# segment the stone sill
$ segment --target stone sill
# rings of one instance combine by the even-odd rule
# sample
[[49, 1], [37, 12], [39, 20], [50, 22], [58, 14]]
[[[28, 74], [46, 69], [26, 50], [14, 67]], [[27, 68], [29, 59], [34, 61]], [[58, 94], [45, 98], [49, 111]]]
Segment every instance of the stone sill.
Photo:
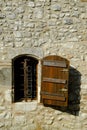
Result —
[[24, 111], [22, 112], [32, 111], [36, 110], [38, 102], [36, 101], [32, 101], [30, 102], [18, 102], [13, 104], [13, 107], [14, 111]]

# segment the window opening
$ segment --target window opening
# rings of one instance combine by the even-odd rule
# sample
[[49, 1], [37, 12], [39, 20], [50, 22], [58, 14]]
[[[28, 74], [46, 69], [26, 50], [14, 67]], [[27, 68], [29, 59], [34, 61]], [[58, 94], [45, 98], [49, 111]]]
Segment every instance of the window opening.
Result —
[[13, 61], [13, 78], [14, 94], [14, 99], [15, 103], [16, 101], [25, 100], [25, 101], [32, 100], [37, 98], [37, 68], [38, 60], [37, 60], [34, 58], [27, 56], [21, 56], [19, 57], [14, 60]]

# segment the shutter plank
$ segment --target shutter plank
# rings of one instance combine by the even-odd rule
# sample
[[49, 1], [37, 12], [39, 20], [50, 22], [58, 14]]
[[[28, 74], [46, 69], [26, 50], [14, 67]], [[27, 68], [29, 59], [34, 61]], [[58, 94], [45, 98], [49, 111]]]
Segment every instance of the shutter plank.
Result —
[[53, 61], [49, 60], [51, 61], [45, 60], [43, 61], [43, 65], [48, 66], [61, 67], [66, 67], [66, 62], [64, 61], [55, 61], [57, 60]]
[[45, 99], [53, 100], [64, 101], [66, 100], [66, 98], [61, 96], [52, 96], [46, 95], [42, 95], [42, 98]]
[[62, 79], [50, 78], [43, 78], [43, 81], [46, 82], [58, 83], [62, 83], [65, 84], [66, 82], [66, 80]]
[[[47, 99], [43, 99], [43, 103], [46, 105], [54, 106], [62, 106], [66, 107], [67, 105], [67, 101], [66, 103], [67, 99], [64, 103], [64, 101], [52, 100]], [[56, 104], [57, 105], [55, 105], [55, 104]]]
[[63, 95], [58, 93], [54, 93], [42, 91], [41, 94], [43, 95], [47, 95], [52, 96], [50, 95], [55, 96], [60, 96], [64, 97], [64, 93]]

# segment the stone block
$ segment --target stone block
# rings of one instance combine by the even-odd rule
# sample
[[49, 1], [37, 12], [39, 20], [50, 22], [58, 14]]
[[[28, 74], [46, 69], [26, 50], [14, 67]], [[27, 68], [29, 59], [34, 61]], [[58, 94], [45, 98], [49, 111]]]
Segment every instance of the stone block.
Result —
[[9, 68], [3, 68], [3, 66], [0, 70], [0, 86], [5, 86], [3, 87], [7, 86], [10, 86], [11, 84], [11, 69]]
[[14, 20], [16, 17], [17, 16], [13, 13], [11, 13], [6, 16], [6, 17], [11, 20]]
[[85, 55], [85, 58], [84, 58], [87, 63], [87, 55]]
[[0, 128], [4, 129], [1, 127], [4, 127], [4, 122], [0, 122]]
[[24, 43], [22, 42], [15, 42], [15, 46], [14, 44], [15, 47], [20, 47], [24, 46]]
[[34, 11], [34, 18], [38, 18], [39, 19], [43, 18], [44, 12], [42, 8], [35, 8]]
[[2, 32], [2, 28], [0, 28], [0, 35], [1, 35], [3, 31]]
[[20, 14], [25, 12], [24, 7], [20, 6], [21, 7], [16, 8], [15, 13]]
[[0, 14], [0, 19], [4, 19], [6, 16], [4, 14]]
[[20, 31], [16, 31], [15, 30], [14, 35], [16, 38], [21, 38], [22, 37], [22, 33]]
[[18, 102], [20, 103], [15, 103], [14, 106], [14, 110], [17, 111], [25, 111], [23, 112], [33, 111], [37, 109], [37, 102]]
[[10, 91], [9, 89], [5, 91], [5, 101], [7, 101], [11, 102], [12, 98], [11, 89]]
[[69, 18], [64, 18], [64, 24], [70, 25], [73, 24], [73, 20]]
[[35, 6], [34, 2], [32, 1], [31, 1], [27, 3], [27, 6], [34, 8]]
[[2, 110], [3, 112], [5, 110], [5, 106], [0, 106], [0, 114]]
[[1, 113], [0, 114], [0, 120], [5, 118], [5, 117], [7, 113], [5, 111]]
[[12, 11], [12, 7], [11, 6], [7, 6], [6, 8], [5, 6], [3, 10], [6, 11]]
[[56, 4], [52, 5], [51, 4], [51, 9], [55, 11], [60, 11], [61, 10], [61, 6]]
[[14, 120], [14, 124], [16, 125], [20, 124], [18, 125], [22, 125], [26, 123], [26, 119], [24, 115], [15, 115]]

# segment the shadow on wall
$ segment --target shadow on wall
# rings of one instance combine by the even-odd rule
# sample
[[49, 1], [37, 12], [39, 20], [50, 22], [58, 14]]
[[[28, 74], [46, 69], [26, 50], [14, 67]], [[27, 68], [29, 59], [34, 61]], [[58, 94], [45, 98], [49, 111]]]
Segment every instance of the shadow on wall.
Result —
[[81, 87], [80, 89], [81, 81], [81, 73], [77, 70], [74, 68], [70, 66], [69, 73], [69, 83], [68, 87], [69, 91], [69, 98], [68, 109], [69, 113], [70, 113], [77, 116], [79, 115], [80, 107], [80, 100], [81, 98], [80, 93]]

